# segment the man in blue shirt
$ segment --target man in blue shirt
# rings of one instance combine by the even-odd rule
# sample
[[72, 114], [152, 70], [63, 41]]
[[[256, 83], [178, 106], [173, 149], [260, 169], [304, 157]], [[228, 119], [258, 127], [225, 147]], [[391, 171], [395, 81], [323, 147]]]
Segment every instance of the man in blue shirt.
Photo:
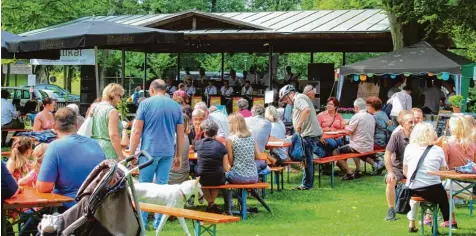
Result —
[[[167, 184], [171, 168], [173, 163], [174, 168], [180, 168], [181, 164], [181, 155], [184, 142], [184, 135], [183, 114], [181, 110], [180, 105], [165, 95], [166, 93], [166, 86], [163, 80], [157, 79], [151, 83], [149, 90], [151, 96], [140, 103], [137, 113], [134, 129], [131, 138], [130, 150], [136, 150], [141, 139], [141, 149], [147, 151], [153, 158], [153, 164], [140, 170], [139, 182], [152, 182], [155, 174], [156, 184]], [[156, 214], [154, 228], [158, 226], [160, 217]], [[143, 212], [144, 225], [147, 226], [147, 213]], [[139, 164], [146, 162], [148, 158], [140, 157]]]
[[[57, 130], [59, 139], [54, 141], [48, 145], [38, 177], [37, 184], [37, 191], [45, 193], [53, 191], [54, 192], [68, 197], [75, 198], [76, 194], [83, 182], [94, 168], [104, 160], [105, 156], [98, 143], [93, 139], [76, 134], [76, 127], [77, 117], [71, 108], [61, 108], [56, 113], [54, 119], [54, 128]], [[71, 208], [76, 202], [64, 203], [64, 208]]]

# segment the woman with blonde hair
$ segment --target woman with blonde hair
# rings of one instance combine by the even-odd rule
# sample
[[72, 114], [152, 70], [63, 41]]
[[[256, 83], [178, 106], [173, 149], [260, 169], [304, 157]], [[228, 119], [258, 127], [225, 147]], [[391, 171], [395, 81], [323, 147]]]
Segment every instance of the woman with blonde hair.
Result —
[[[230, 135], [225, 141], [225, 145], [228, 153], [228, 161], [231, 166], [231, 170], [225, 173], [226, 180], [230, 183], [239, 184], [249, 184], [258, 182], [258, 173], [255, 161], [259, 159], [260, 151], [259, 153], [258, 145], [248, 129], [244, 117], [238, 113], [232, 113], [228, 119], [229, 123]], [[226, 214], [231, 214], [231, 203], [232, 199], [231, 192], [225, 194], [225, 202]]]
[[[413, 181], [407, 181], [406, 184], [411, 190], [412, 194], [423, 198], [427, 201], [436, 204], [438, 204], [444, 219], [441, 225], [443, 227], [449, 227], [449, 204], [447, 194], [441, 183], [441, 178], [437, 176], [428, 174], [428, 172], [444, 170], [447, 170], [444, 152], [442, 148], [433, 144], [435, 143], [437, 136], [433, 126], [427, 123], [419, 123], [414, 127], [410, 137], [410, 142], [405, 149], [403, 164], [403, 174], [410, 179], [415, 174]], [[418, 204], [411, 203], [412, 207], [410, 212], [406, 215], [409, 221], [409, 232], [417, 232], [418, 230], [415, 226], [415, 221], [418, 210]], [[452, 225], [456, 225], [455, 220]]]
[[471, 115], [464, 115], [464, 118], [467, 122], [468, 126], [471, 131], [470, 132], [470, 137], [474, 143], [475, 141], [476, 143], [476, 123], [474, 117]]
[[476, 161], [476, 144], [472, 138], [472, 133], [473, 131], [463, 116], [452, 116], [449, 120], [449, 129], [451, 136], [447, 138], [443, 137], [439, 137], [442, 142], [442, 146], [445, 152], [445, 156], [447, 164], [449, 169], [453, 169], [457, 167], [465, 165], [468, 159], [474, 162]]
[[93, 119], [93, 125], [91, 138], [97, 140], [107, 159], [114, 159], [123, 160], [125, 156], [122, 151], [121, 142], [121, 133], [123, 128], [119, 117], [119, 113], [116, 107], [121, 101], [121, 99], [124, 94], [124, 90], [121, 85], [115, 83], [111, 83], [104, 88], [102, 95], [102, 100], [97, 104], [92, 109], [89, 115], [91, 115]]

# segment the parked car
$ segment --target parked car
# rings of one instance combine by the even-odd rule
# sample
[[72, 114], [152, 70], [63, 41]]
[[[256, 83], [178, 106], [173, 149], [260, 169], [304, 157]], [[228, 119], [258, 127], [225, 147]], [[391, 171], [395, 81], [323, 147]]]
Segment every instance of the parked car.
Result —
[[47, 94], [48, 96], [49, 97], [57, 101], [58, 102], [65, 102], [65, 98], [60, 95], [57, 91], [51, 90], [41, 89], [43, 90], [39, 90]]
[[35, 110], [36, 108], [35, 107], [31, 108], [30, 104], [26, 109], [25, 106], [28, 102], [29, 101], [35, 101], [38, 105], [39, 108], [42, 104], [42, 100], [45, 98], [49, 97], [48, 94], [38, 89], [34, 89], [33, 92], [30, 92], [30, 88], [28, 86], [27, 88], [23, 87], [5, 87], [1, 90], [6, 90], [10, 93], [10, 97], [9, 101], [10, 101], [19, 109], [24, 110], [20, 107], [24, 107], [29, 113], [31, 109]]
[[34, 99], [33, 96], [32, 92], [31, 94], [28, 88], [12, 87], [3, 87], [2, 90], [6, 90], [10, 93], [10, 97], [8, 100], [12, 102], [14, 105], [19, 106], [23, 106], [30, 100]]
[[[36, 88], [34, 89], [47, 90], [51, 90], [55, 91], [60, 98], [64, 99], [64, 101], [73, 102], [79, 102], [80, 100], [80, 96], [78, 95], [72, 94], [59, 86], [52, 84], [38, 84], [34, 86]], [[25, 86], [28, 87], [30, 86]]]

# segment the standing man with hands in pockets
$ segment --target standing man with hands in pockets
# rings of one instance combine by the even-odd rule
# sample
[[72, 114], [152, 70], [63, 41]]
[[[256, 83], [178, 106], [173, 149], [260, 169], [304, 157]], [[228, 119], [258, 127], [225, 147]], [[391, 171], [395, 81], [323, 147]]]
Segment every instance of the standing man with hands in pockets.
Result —
[[322, 130], [318, 122], [315, 109], [312, 102], [306, 95], [298, 93], [292, 85], [287, 85], [280, 89], [279, 94], [280, 102], [283, 102], [293, 106], [292, 118], [292, 122], [296, 132], [300, 134], [303, 140], [305, 152], [305, 167], [302, 185], [294, 189], [299, 190], [308, 190], [314, 187], [314, 172], [313, 155], [315, 151], [321, 148], [318, 143], [322, 135]]
[[[164, 81], [160, 79], [156, 79], [151, 84], [149, 90], [151, 97], [146, 99], [140, 103], [131, 139], [130, 150], [136, 150], [141, 139], [141, 150], [147, 151], [153, 158], [153, 163], [149, 166], [140, 170], [139, 182], [152, 182], [154, 176], [157, 184], [167, 184], [172, 164], [174, 169], [181, 167], [181, 153], [184, 143], [184, 126], [183, 115], [179, 104], [166, 96], [166, 85]], [[155, 214], [154, 228], [157, 228], [160, 221], [160, 214]], [[147, 212], [142, 212], [145, 227], [147, 227]], [[147, 158], [141, 156], [139, 159], [139, 164], [147, 162]]]

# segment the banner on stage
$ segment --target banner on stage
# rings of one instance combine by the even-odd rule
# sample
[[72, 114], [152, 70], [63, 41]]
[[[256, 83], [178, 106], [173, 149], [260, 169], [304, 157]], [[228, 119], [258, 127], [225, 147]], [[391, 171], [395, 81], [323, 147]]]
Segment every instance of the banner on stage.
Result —
[[213, 105], [217, 106], [221, 105], [221, 97], [219, 96], [210, 96], [210, 106], [214, 106]]
[[265, 102], [265, 98], [263, 97], [254, 97], [253, 100], [253, 106], [258, 104], [263, 106], [264, 108]]
[[202, 97], [200, 96], [193, 96], [191, 102], [191, 107], [192, 107], [196, 106], [194, 105], [200, 102], [202, 102]]

